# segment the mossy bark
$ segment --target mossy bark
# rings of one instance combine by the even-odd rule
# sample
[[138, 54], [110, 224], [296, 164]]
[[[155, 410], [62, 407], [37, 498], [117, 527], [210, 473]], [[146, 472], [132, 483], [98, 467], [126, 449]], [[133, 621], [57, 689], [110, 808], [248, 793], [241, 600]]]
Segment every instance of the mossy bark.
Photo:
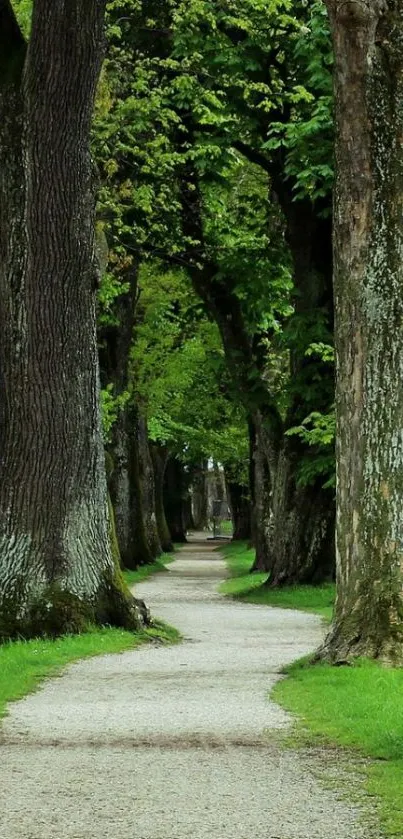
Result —
[[[256, 567], [269, 572], [276, 583], [298, 580], [298, 566], [301, 571], [301, 580], [308, 580], [307, 568], [312, 567], [312, 576], [319, 581], [321, 560], [324, 556], [323, 579], [328, 577], [328, 552], [333, 549], [327, 528], [316, 525], [319, 509], [329, 508], [325, 519], [334, 515], [334, 501], [331, 494], [324, 492], [321, 498], [321, 484], [316, 485], [317, 506], [311, 502], [306, 507], [314, 517], [308, 528], [306, 512], [296, 528], [295, 522], [304, 506], [301, 502], [302, 493], [298, 486], [298, 462], [293, 455], [284, 466], [290, 449], [286, 433], [298, 417], [300, 423], [314, 408], [321, 411], [322, 405], [310, 406], [304, 405], [303, 392], [318, 372], [306, 362], [305, 349], [292, 353], [291, 372], [293, 383], [297, 391], [297, 374], [305, 367], [306, 380], [293, 402], [285, 423], [278, 409], [277, 402], [267, 383], [264, 354], [255, 351], [266, 336], [249, 334], [244, 310], [231, 278], [222, 278], [218, 265], [206, 258], [203, 263], [200, 255], [208, 252], [204, 242], [202, 197], [197, 173], [190, 162], [182, 180], [183, 224], [186, 235], [196, 244], [187, 254], [190, 275], [195, 289], [203, 300], [219, 328], [229, 370], [244, 405], [254, 437], [252, 466], [253, 540], [256, 547]], [[331, 284], [331, 228], [329, 219], [322, 221], [324, 206], [314, 206], [308, 201], [296, 210], [292, 186], [284, 177], [281, 160], [275, 173], [267, 160], [272, 185], [277, 174], [276, 189], [286, 220], [287, 235], [294, 262], [297, 308], [301, 308], [301, 299], [314, 317], [317, 308], [328, 307]], [[328, 371], [324, 392], [325, 407], [330, 409], [333, 395], [333, 374]], [[190, 118], [188, 142], [193, 138]], [[274, 506], [271, 500], [276, 496], [280, 501]], [[285, 179], [287, 183], [286, 190], [280, 188]], [[312, 534], [312, 541], [308, 542], [306, 534]], [[334, 552], [329, 559], [334, 564]], [[289, 480], [283, 480], [286, 471]], [[282, 565], [281, 574], [276, 571]], [[283, 539], [284, 530], [289, 531]], [[295, 536], [300, 537], [296, 545]]]
[[403, 142], [403, 0], [387, 2], [369, 0], [365, 3], [327, 1], [332, 29], [335, 59], [335, 93], [337, 130], [336, 153], [337, 169], [334, 226], [336, 344], [337, 354], [337, 597], [333, 624], [319, 656], [338, 664], [362, 655], [397, 664], [403, 664], [403, 438], [403, 344], [402, 335], [403, 311]]
[[90, 622], [137, 628], [142, 622], [142, 612], [123, 585], [110, 548], [106, 478], [99, 406], [99, 379], [95, 319], [95, 290], [98, 272], [94, 257], [94, 206], [89, 145], [92, 108], [102, 55], [104, 4], [98, 2], [58, 4], [48, 0], [36, 0], [29, 47], [26, 51], [8, 2], [0, 4], [0, 294], [1, 298], [0, 349], [0, 428], [2, 448], [0, 467], [0, 638], [80, 631]]

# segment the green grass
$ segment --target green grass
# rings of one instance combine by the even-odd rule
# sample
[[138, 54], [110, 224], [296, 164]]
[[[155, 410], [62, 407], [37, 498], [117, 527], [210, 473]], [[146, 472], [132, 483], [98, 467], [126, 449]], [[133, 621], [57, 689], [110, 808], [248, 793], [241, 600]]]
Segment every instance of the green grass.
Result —
[[110, 653], [116, 653], [135, 648], [143, 644], [154, 640], [163, 643], [173, 643], [180, 640], [180, 635], [174, 628], [159, 622], [155, 622], [153, 627], [136, 633], [110, 628], [95, 630], [81, 635], [65, 636], [55, 639], [39, 639], [13, 642], [0, 646], [0, 718], [5, 715], [7, 703], [21, 698], [36, 689], [43, 679], [56, 675], [68, 664], [79, 659]]
[[231, 520], [222, 520], [219, 524], [218, 531], [220, 534], [228, 536], [232, 536], [233, 530], [233, 525]]
[[369, 792], [379, 798], [382, 825], [388, 836], [403, 837], [403, 670], [384, 668], [371, 661], [358, 661], [353, 667], [332, 667], [328, 665], [310, 665], [305, 662], [298, 662], [285, 669], [289, 677], [277, 684], [272, 693], [273, 698], [289, 711], [299, 715], [302, 726], [311, 740], [333, 744], [356, 750], [362, 755], [372, 759], [367, 768]]
[[290, 608], [317, 613], [330, 622], [332, 614], [335, 591], [335, 587], [332, 583], [319, 586], [297, 586], [272, 589], [265, 585], [268, 575], [264, 573], [250, 571], [254, 561], [255, 553], [253, 549], [249, 549], [245, 543], [232, 543], [220, 549], [226, 560], [231, 577], [220, 585], [219, 589], [220, 593], [246, 602], [285, 608]]
[[172, 553], [170, 554], [162, 554], [159, 559], [150, 564], [140, 566], [139, 568], [133, 571], [129, 570], [124, 571], [123, 575], [126, 582], [131, 587], [143, 581], [154, 574], [163, 572], [167, 569], [164, 567], [175, 559], [175, 555]]

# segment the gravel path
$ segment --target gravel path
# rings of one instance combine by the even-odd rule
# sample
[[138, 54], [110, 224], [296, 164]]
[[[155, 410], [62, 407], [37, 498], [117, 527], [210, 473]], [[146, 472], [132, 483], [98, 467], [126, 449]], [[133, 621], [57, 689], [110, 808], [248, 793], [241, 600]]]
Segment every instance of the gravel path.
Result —
[[317, 780], [321, 762], [299, 751], [282, 750], [272, 732], [290, 725], [288, 716], [266, 697], [281, 665], [313, 650], [323, 636], [320, 622], [314, 615], [226, 601], [216, 591], [219, 580], [225, 576], [225, 567], [207, 542], [188, 544], [166, 574], [156, 576], [136, 588], [155, 614], [178, 627], [185, 636], [185, 643], [168, 648], [148, 646], [133, 652], [95, 658], [70, 666], [61, 677], [48, 681], [40, 691], [11, 706], [11, 714], [3, 721], [0, 751], [0, 839], [227, 839], [369, 839], [368, 828], [362, 827], [359, 811]]

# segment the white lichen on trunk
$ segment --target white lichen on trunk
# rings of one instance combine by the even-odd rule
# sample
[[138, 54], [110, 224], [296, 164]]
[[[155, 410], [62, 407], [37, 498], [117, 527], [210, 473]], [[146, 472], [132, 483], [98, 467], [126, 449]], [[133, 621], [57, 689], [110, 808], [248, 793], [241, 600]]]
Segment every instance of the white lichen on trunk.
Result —
[[337, 121], [335, 213], [335, 286], [337, 373], [337, 598], [333, 625], [320, 655], [340, 662], [358, 655], [366, 655], [388, 661], [403, 661], [403, 509], [401, 501], [403, 493], [403, 349], [403, 259], [403, 121], [401, 109], [403, 90], [403, 0], [387, 3], [368, 0], [364, 3], [327, 0], [332, 24], [335, 55], [335, 85]]

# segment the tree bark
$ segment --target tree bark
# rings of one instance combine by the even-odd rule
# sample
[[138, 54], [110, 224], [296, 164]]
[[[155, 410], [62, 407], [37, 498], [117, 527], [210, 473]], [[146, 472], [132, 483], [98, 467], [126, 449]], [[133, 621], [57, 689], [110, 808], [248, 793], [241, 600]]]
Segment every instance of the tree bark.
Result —
[[154, 443], [150, 446], [151, 455], [154, 469], [156, 517], [159, 536], [162, 549], [165, 553], [173, 551], [173, 544], [166, 518], [164, 504], [164, 483], [166, 467], [169, 455], [168, 449], [158, 444]]
[[[101, 370], [101, 381], [103, 386], [113, 383], [115, 396], [120, 396], [129, 390], [129, 361], [133, 335], [137, 289], [137, 266], [132, 263], [121, 278], [122, 283], [127, 283], [129, 289], [118, 298], [115, 308], [116, 325], [108, 325], [99, 331], [99, 354]], [[111, 432], [111, 440], [107, 447], [111, 458], [111, 471], [109, 483], [111, 498], [115, 516], [116, 534], [123, 566], [127, 567], [128, 557], [130, 553], [131, 525], [130, 494], [130, 449], [129, 406], [127, 402], [119, 412]]]
[[130, 469], [129, 464], [130, 458], [128, 420], [126, 407], [119, 415], [112, 430], [112, 442], [107, 451], [110, 451], [112, 468], [109, 485], [112, 505], [114, 511], [116, 530], [116, 536], [120, 552], [122, 567], [128, 567], [128, 557], [130, 553], [131, 524], [130, 493]]
[[[317, 505], [312, 502], [312, 489], [297, 487], [298, 463], [295, 454], [286, 462], [292, 447], [284, 431], [304, 419], [310, 411], [300, 395], [293, 399], [286, 421], [282, 419], [265, 380], [265, 376], [253, 351], [253, 339], [248, 333], [241, 303], [229, 278], [218, 280], [219, 268], [207, 257], [204, 239], [201, 198], [197, 176], [189, 167], [183, 181], [184, 233], [196, 243], [187, 255], [189, 271], [195, 290], [203, 300], [219, 327], [229, 369], [237, 386], [248, 415], [254, 438], [252, 494], [253, 512], [252, 534], [256, 550], [255, 568], [267, 571], [274, 585], [292, 583], [298, 581], [298, 566], [301, 573], [301, 580], [320, 582], [320, 562], [326, 557], [322, 579], [329, 579], [329, 550], [333, 543], [328, 538], [327, 528], [315, 525], [326, 507], [334, 517], [334, 503], [331, 493], [322, 493], [320, 485], [316, 486]], [[279, 177], [278, 192], [287, 220], [287, 234], [294, 261], [295, 285], [302, 301], [296, 304], [314, 312], [328, 297], [331, 286], [331, 225], [329, 219], [321, 225], [321, 213], [316, 213], [309, 201], [297, 208], [289, 189], [285, 190]], [[291, 373], [294, 378], [306, 363], [304, 349], [299, 356], [294, 352]], [[296, 529], [295, 522], [304, 506], [304, 494], [307, 501], [306, 511], [311, 511], [313, 519], [308, 528], [306, 513]], [[299, 544], [294, 542], [296, 535], [300, 535]], [[279, 502], [273, 505], [272, 498], [277, 498]], [[313, 540], [307, 543], [309, 533]], [[334, 380], [330, 375], [331, 389]], [[310, 580], [309, 567], [313, 570]], [[285, 538], [284, 529], [289, 531]]]
[[0, 464], [0, 638], [79, 631], [91, 622], [138, 627], [142, 621], [140, 611], [124, 586], [110, 549], [106, 478], [99, 406], [99, 376], [95, 321], [95, 287], [97, 283], [93, 223], [94, 207], [89, 141], [92, 108], [102, 55], [104, 3], [96, 2], [59, 4], [49, 0], [35, 0], [31, 36], [21, 76], [22, 41], [8, 2], [0, 2], [0, 38], [11, 34], [5, 57], [1, 43], [0, 122], [2, 135], [0, 147], [1, 211], [0, 295], [2, 304], [1, 371], [1, 429], [3, 454]]
[[172, 456], [168, 459], [165, 472], [164, 487], [164, 505], [167, 523], [173, 543], [186, 543], [186, 527], [185, 520], [184, 501], [186, 490], [184, 475], [183, 464], [176, 457]]
[[149, 447], [148, 436], [147, 422], [143, 416], [139, 415], [137, 427], [137, 435], [139, 455], [140, 478], [141, 492], [141, 504], [147, 540], [153, 559], [157, 558], [162, 552], [157, 523], [156, 514], [155, 486], [154, 471]]
[[197, 531], [203, 531], [207, 528], [208, 522], [208, 509], [207, 486], [207, 475], [208, 465], [206, 460], [192, 468], [192, 505], [194, 529]]
[[273, 561], [271, 527], [271, 471], [268, 465], [267, 453], [263, 441], [263, 436], [260, 422], [254, 422], [250, 418], [249, 423], [250, 451], [250, 480], [252, 503], [252, 543], [256, 551], [255, 561], [252, 569], [267, 572], [272, 568]]
[[127, 547], [125, 552], [122, 556], [122, 562], [127, 569], [135, 569], [142, 565], [151, 564], [155, 558], [151, 549], [147, 534], [146, 520], [144, 515], [143, 484], [143, 470], [139, 446], [139, 417], [137, 408], [131, 402], [127, 407], [126, 415], [127, 429], [128, 464], [129, 510], [128, 521], [129, 525]]
[[402, 578], [403, 550], [403, 435], [403, 344], [401, 334], [403, 315], [403, 265], [401, 256], [403, 247], [403, 121], [401, 104], [403, 93], [403, 1], [328, 2], [335, 54], [335, 91], [337, 128], [336, 151], [337, 170], [334, 217], [335, 305], [337, 365], [337, 595], [334, 622], [320, 655], [333, 662], [343, 662], [361, 655], [401, 664], [403, 660], [403, 593]]
[[251, 504], [250, 491], [248, 486], [239, 483], [234, 480], [227, 480], [227, 489], [229, 498], [233, 527], [232, 541], [250, 541], [252, 536], [251, 523]]
[[[273, 179], [273, 186], [278, 196], [286, 221], [286, 235], [293, 261], [293, 276], [296, 293], [294, 304], [296, 320], [303, 318], [307, 328], [305, 345], [300, 337], [298, 345], [291, 353], [290, 369], [292, 396], [284, 423], [285, 429], [300, 425], [311, 411], [329, 412], [334, 399], [334, 374], [332, 366], [306, 356], [305, 352], [311, 342], [309, 327], [315, 317], [322, 317], [330, 337], [333, 323], [332, 286], [332, 225], [330, 199], [325, 198], [313, 204], [309, 199], [294, 201], [292, 188], [278, 176]], [[267, 569], [271, 573], [267, 584], [274, 586], [302, 583], [316, 584], [333, 578], [335, 567], [334, 527], [335, 523], [335, 502], [333, 490], [325, 488], [322, 474], [305, 485], [299, 481], [299, 466], [316, 453], [298, 437], [284, 435], [278, 440], [275, 464], [271, 471], [272, 475], [271, 505], [272, 509], [271, 532], [272, 545]], [[320, 386], [314, 386], [320, 375]]]

